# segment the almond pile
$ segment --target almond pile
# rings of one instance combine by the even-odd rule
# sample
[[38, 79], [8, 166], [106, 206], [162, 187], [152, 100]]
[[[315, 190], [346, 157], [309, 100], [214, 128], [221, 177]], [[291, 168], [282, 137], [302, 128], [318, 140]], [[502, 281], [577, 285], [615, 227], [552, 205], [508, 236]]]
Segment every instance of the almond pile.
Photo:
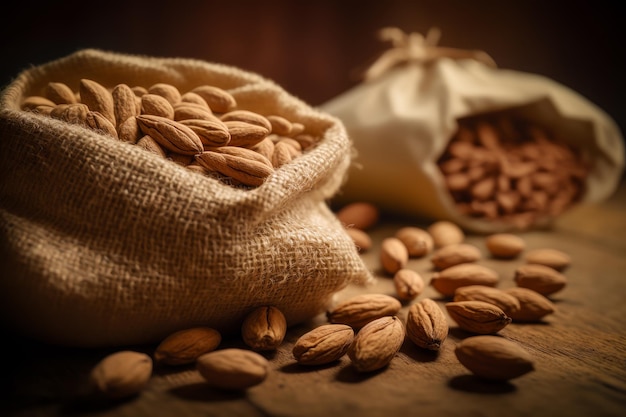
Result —
[[554, 218], [580, 199], [584, 190], [584, 183], [589, 171], [589, 167], [580, 152], [543, 128], [523, 121], [505, 112], [474, 116], [459, 120], [458, 130], [449, 142], [438, 162], [445, 184], [459, 211], [466, 215], [491, 221], [503, 221], [524, 229], [541, 219]]
[[[401, 227], [395, 235], [382, 239], [379, 256], [381, 271], [393, 279], [396, 290], [395, 298], [409, 303], [405, 326], [406, 338], [422, 349], [438, 350], [447, 336], [450, 323], [469, 334], [456, 348], [455, 353], [460, 363], [477, 376], [494, 380], [506, 380], [518, 377], [533, 370], [532, 358], [518, 343], [495, 335], [509, 324], [517, 322], [536, 323], [557, 310], [549, 297], [568, 285], [564, 271], [572, 262], [568, 254], [553, 248], [528, 249], [523, 237], [509, 233], [495, 233], [485, 237], [486, 255], [476, 245], [465, 242], [465, 232], [455, 224], [448, 221], [436, 221], [426, 229], [410, 226]], [[368, 231], [376, 224], [371, 219], [377, 219], [376, 206], [361, 202], [346, 205], [337, 211], [337, 216], [352, 237], [358, 250], [364, 252], [370, 249]], [[444, 298], [443, 309], [433, 299], [427, 298], [414, 301], [422, 292], [424, 280], [417, 272], [407, 268], [409, 258], [426, 258], [431, 261], [433, 272], [429, 284]], [[381, 305], [382, 294], [368, 294], [354, 297], [335, 307], [345, 311], [347, 304], [352, 306], [355, 317], [374, 317], [373, 311], [384, 312]], [[479, 263], [486, 256], [503, 260], [512, 260], [522, 257], [525, 262], [514, 269], [512, 279], [516, 287], [498, 289], [501, 279], [498, 272]], [[399, 310], [388, 301], [386, 315], [397, 317]], [[386, 351], [394, 350], [394, 343], [390, 342]], [[367, 309], [362, 301], [372, 299]], [[366, 222], [354, 217], [365, 216]], [[327, 316], [333, 318], [333, 310]]]
[[[308, 367], [333, 365], [346, 356], [355, 372], [367, 373], [381, 370], [390, 365], [406, 339], [423, 350], [440, 351], [452, 324], [468, 334], [457, 344], [454, 353], [460, 364], [478, 377], [503, 382], [534, 371], [533, 357], [518, 343], [497, 334], [512, 323], [537, 323], [557, 310], [549, 296], [564, 288], [567, 282], [564, 273], [572, 261], [566, 253], [553, 248], [527, 250], [525, 241], [519, 236], [506, 233], [493, 234], [485, 237], [486, 254], [465, 242], [465, 233], [454, 223], [439, 220], [425, 229], [409, 226], [399, 229], [395, 235], [381, 242], [380, 267], [393, 281], [396, 294], [362, 293], [345, 299], [330, 307], [326, 314], [326, 322], [299, 336], [293, 344], [291, 354], [296, 363]], [[125, 351], [110, 355], [95, 366], [91, 377], [92, 385], [98, 393], [114, 398], [136, 395], [149, 383], [153, 364], [173, 368], [192, 364], [209, 387], [232, 390], [245, 390], [264, 382], [272, 371], [271, 354], [283, 346], [287, 330], [286, 318], [277, 306], [261, 305], [250, 310], [241, 323], [241, 338], [246, 348], [221, 348], [222, 338], [218, 331], [204, 326], [178, 331], [165, 338], [156, 348], [152, 356], [137, 352]], [[353, 203], [335, 213], [345, 227], [362, 233], [353, 236], [369, 236], [368, 231], [379, 221], [378, 208], [367, 203]], [[517, 286], [499, 289], [501, 278], [497, 272], [479, 263], [485, 255], [504, 260], [522, 258], [526, 261], [516, 268], [512, 279]], [[407, 267], [408, 258], [430, 258], [434, 269], [429, 283], [443, 298], [443, 305], [431, 298], [419, 298], [427, 283], [419, 273]], [[408, 312], [403, 320], [400, 312], [404, 307]], [[370, 249], [361, 245], [361, 252]]]
[[21, 104], [23, 109], [37, 112], [73, 124], [77, 124], [139, 147], [202, 174], [217, 178], [233, 186], [251, 188], [261, 185], [274, 170], [294, 159], [316, 143], [316, 138], [307, 132], [303, 124], [276, 114], [263, 115], [239, 107], [235, 98], [227, 91], [216, 86], [202, 85], [181, 93], [173, 84], [159, 83], [146, 87], [121, 84], [108, 88], [94, 80], [81, 79], [77, 93], [64, 83], [56, 82], [48, 83], [42, 94], [26, 97]]

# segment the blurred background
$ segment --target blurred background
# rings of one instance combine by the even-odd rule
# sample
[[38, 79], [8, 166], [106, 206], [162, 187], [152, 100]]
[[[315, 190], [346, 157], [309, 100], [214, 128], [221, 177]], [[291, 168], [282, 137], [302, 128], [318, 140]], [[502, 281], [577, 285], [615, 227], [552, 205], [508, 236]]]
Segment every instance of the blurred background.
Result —
[[450, 0], [379, 0], [253, 1], [249, 0], [105, 1], [94, 2], [21, 0], [3, 5], [1, 30], [2, 54], [0, 84], [4, 86], [23, 69], [61, 57], [83, 48], [94, 48], [136, 54], [195, 58], [232, 65], [258, 73], [279, 83], [289, 92], [313, 105], [319, 105], [357, 84], [359, 72], [389, 46], [377, 39], [376, 32], [385, 26], [396, 26], [407, 32], [426, 33], [433, 25], [441, 29], [440, 46], [483, 50], [494, 58], [499, 67], [544, 75], [578, 92], [610, 115], [624, 134], [626, 126], [624, 63], [621, 30], [625, 16], [618, 1], [599, 0], [593, 1], [572, 0], [565, 2], [527, 0], [519, 2]]

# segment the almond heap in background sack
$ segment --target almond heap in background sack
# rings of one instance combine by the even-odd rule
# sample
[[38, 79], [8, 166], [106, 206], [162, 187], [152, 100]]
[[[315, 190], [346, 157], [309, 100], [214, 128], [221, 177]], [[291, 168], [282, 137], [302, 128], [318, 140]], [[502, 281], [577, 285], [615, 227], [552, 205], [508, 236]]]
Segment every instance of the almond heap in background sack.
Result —
[[381, 38], [392, 42], [393, 47], [384, 53], [366, 72], [363, 82], [321, 106], [322, 110], [341, 118], [359, 153], [344, 185], [334, 201], [339, 206], [355, 201], [368, 201], [389, 212], [433, 220], [450, 220], [469, 231], [484, 233], [524, 230], [551, 225], [564, 211], [579, 203], [600, 201], [611, 195], [620, 181], [624, 165], [623, 138], [613, 120], [600, 109], [575, 92], [549, 79], [536, 75], [497, 68], [493, 60], [483, 52], [437, 47], [440, 32], [434, 28], [424, 37], [416, 33], [406, 34], [396, 28], [385, 28], [380, 32]]
[[365, 284], [372, 279], [352, 241], [328, 205], [328, 200], [336, 193], [351, 162], [352, 145], [339, 119], [314, 109], [263, 77], [224, 65], [188, 59], [134, 56], [89, 49], [21, 72], [0, 96], [0, 263], [3, 273], [0, 283], [0, 323], [37, 340], [61, 345], [95, 347], [153, 343], [179, 330], [200, 326], [212, 327], [225, 334], [238, 333], [244, 317], [259, 306], [273, 306], [283, 313], [289, 326], [324, 312], [335, 293], [350, 284]]

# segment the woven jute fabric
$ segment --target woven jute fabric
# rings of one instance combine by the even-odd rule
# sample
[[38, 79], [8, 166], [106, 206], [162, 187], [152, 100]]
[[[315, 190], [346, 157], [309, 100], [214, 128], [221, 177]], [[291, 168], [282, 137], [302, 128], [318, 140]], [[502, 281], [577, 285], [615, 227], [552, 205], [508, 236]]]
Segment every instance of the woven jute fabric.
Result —
[[[139, 56], [89, 49], [22, 71], [2, 92], [0, 100], [0, 317], [4, 325], [42, 341], [62, 345], [94, 347], [152, 343], [177, 330], [203, 324], [227, 333], [237, 332], [245, 314], [258, 305], [274, 305], [284, 313], [290, 326], [309, 319], [324, 311], [336, 293], [350, 284], [365, 284], [373, 279], [347, 234], [326, 203], [342, 187], [354, 150], [341, 121], [306, 104], [272, 81], [239, 68], [192, 59]], [[243, 190], [199, 174], [131, 145], [82, 127], [20, 109], [20, 103], [26, 96], [40, 94], [49, 81], [63, 82], [77, 91], [81, 78], [93, 79], [110, 88], [120, 83], [147, 87], [156, 83], [170, 83], [183, 92], [207, 83], [227, 90], [236, 98], [239, 107], [265, 114], [279, 114], [302, 123], [321, 139], [315, 147], [277, 170], [259, 187]]]

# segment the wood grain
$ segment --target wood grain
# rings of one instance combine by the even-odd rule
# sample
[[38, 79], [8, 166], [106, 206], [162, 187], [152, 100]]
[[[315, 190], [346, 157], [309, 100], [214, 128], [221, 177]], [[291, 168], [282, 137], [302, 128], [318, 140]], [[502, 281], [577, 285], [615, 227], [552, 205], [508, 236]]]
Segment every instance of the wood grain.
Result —
[[[3, 402], [0, 414], [7, 416], [51, 416], [56, 415], [157, 417], [189, 415], [224, 416], [340, 416], [387, 417], [394, 415], [481, 416], [622, 416], [626, 410], [626, 308], [624, 302], [626, 254], [626, 187], [622, 186], [612, 198], [600, 204], [580, 206], [565, 214], [551, 230], [532, 231], [522, 234], [528, 249], [547, 247], [563, 250], [572, 256], [573, 263], [564, 273], [568, 279], [568, 287], [552, 296], [558, 310], [538, 324], [512, 323], [499, 334], [517, 342], [530, 351], [536, 362], [536, 370], [519, 378], [503, 383], [486, 382], [473, 376], [459, 363], [454, 354], [455, 344], [469, 335], [451, 323], [450, 333], [438, 354], [416, 348], [408, 339], [388, 368], [364, 375], [354, 371], [347, 356], [336, 363], [318, 367], [297, 365], [290, 351], [298, 337], [327, 319], [322, 315], [307, 323], [290, 328], [278, 352], [264, 354], [272, 364], [270, 376], [263, 383], [244, 392], [228, 392], [208, 388], [192, 366], [176, 368], [156, 367], [148, 388], [137, 397], [119, 403], [99, 403], [87, 400], [85, 381], [90, 368], [109, 351], [53, 348], [12, 336], [4, 339], [7, 352], [2, 379]], [[379, 278], [371, 288], [348, 287], [337, 295], [339, 300], [364, 291], [394, 295], [393, 280], [381, 270], [379, 255], [380, 241], [408, 223], [405, 219], [384, 219], [371, 233], [374, 246], [362, 257]], [[478, 261], [497, 270], [501, 277], [500, 288], [513, 286], [513, 269], [524, 260], [497, 260], [486, 257]], [[418, 271], [427, 283], [434, 271], [428, 257], [409, 261], [408, 267]], [[442, 307], [445, 300], [428, 286], [418, 299], [433, 297]], [[468, 236], [467, 241], [476, 245], [486, 254], [483, 236]], [[245, 347], [234, 337], [221, 346]], [[141, 346], [138, 350], [153, 353], [154, 346]], [[405, 319], [406, 304], [399, 316]]]

